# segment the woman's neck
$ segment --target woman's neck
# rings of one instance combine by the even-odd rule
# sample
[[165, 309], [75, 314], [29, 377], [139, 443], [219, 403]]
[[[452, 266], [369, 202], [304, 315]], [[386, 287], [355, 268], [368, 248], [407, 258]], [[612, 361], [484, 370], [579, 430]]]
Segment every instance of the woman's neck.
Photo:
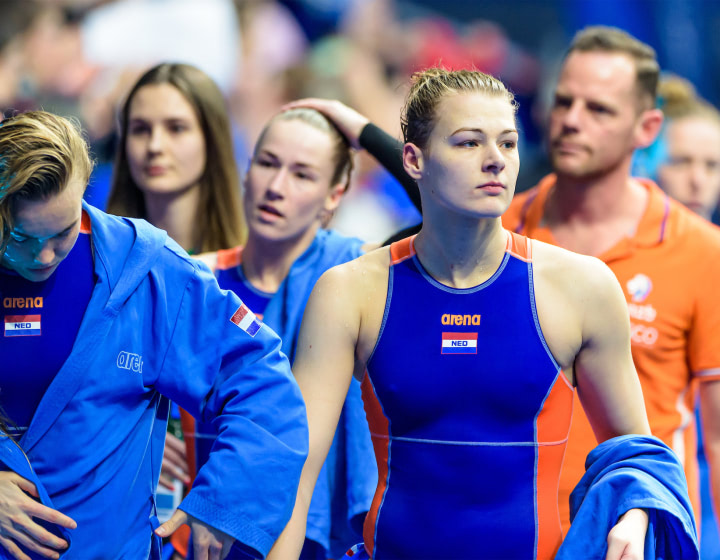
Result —
[[297, 237], [287, 240], [270, 240], [259, 237], [250, 231], [247, 242], [243, 250], [242, 267], [246, 279], [256, 288], [267, 293], [275, 293], [287, 276], [293, 264], [308, 248], [312, 244], [320, 225], [310, 228]]
[[197, 186], [185, 190], [180, 193], [145, 193], [145, 203], [148, 221], [158, 228], [166, 230], [169, 236], [175, 240], [184, 250], [197, 252], [201, 250], [199, 236], [196, 223], [200, 196], [200, 190]]
[[454, 288], [469, 288], [479, 285], [491, 277], [499, 267], [504, 257], [507, 240], [507, 234], [502, 227], [500, 218], [481, 218], [455, 219], [440, 222], [425, 214], [423, 226], [415, 241], [415, 249], [423, 266], [431, 276], [441, 283]]

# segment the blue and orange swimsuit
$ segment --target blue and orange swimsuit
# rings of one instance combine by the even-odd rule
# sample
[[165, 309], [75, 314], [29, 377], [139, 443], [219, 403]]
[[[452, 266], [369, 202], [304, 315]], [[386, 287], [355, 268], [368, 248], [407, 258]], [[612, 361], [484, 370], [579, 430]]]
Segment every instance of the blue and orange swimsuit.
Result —
[[510, 232], [503, 262], [492, 277], [475, 288], [454, 289], [438, 283], [425, 271], [414, 252], [414, 237], [392, 244], [386, 306], [381, 330], [361, 385], [379, 471], [379, 485], [364, 527], [364, 547], [374, 560], [395, 559], [553, 558], [562, 540], [557, 503], [558, 481], [572, 413], [573, 389], [550, 352], [540, 327], [535, 304], [530, 240]]
[[3, 333], [0, 337], [0, 355], [2, 359], [0, 370], [0, 403], [11, 423], [10, 432], [18, 440], [24, 435], [39, 404], [48, 387], [69, 356], [72, 349], [95, 284], [91, 243], [90, 218], [83, 212], [80, 232], [74, 246], [50, 278], [41, 282], [31, 282], [9, 269], [0, 268], [0, 301], [2, 305]]

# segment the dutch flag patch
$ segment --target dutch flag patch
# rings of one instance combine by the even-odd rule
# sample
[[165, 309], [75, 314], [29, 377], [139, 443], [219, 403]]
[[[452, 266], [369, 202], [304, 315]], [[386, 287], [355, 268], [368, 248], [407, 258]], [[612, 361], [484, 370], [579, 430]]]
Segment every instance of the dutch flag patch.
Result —
[[4, 317], [4, 337], [19, 336], [36, 336], [41, 335], [41, 315], [13, 315]]
[[245, 304], [242, 304], [229, 320], [253, 338], [259, 330], [261, 325], [260, 321], [256, 317]]
[[477, 347], [478, 333], [466, 333], [444, 332], [442, 334], [442, 339], [441, 354], [477, 354]]

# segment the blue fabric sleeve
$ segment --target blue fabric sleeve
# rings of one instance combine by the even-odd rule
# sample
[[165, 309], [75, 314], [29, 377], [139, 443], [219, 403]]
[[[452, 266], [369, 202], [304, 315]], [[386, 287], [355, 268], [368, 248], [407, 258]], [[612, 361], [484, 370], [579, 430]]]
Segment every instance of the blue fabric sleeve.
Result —
[[206, 464], [200, 469], [191, 491], [179, 508], [200, 520], [232, 536], [261, 555], [265, 556], [291, 516], [301, 471], [308, 449], [307, 422], [303, 400], [290, 370], [288, 360], [280, 350], [280, 339], [264, 324], [253, 338], [230, 320], [242, 302], [234, 293], [220, 290], [214, 277], [205, 268], [195, 267], [195, 272], [186, 286], [169, 348], [154, 387], [203, 422], [211, 422], [218, 435]]
[[571, 495], [571, 526], [555, 560], [568, 560], [579, 558], [604, 560], [607, 552], [607, 535], [624, 513], [633, 508], [642, 508], [649, 511], [649, 525], [645, 543], [645, 560], [680, 558], [687, 560], [697, 559], [699, 555], [696, 529], [683, 469], [674, 453], [659, 439], [649, 436], [620, 436], [606, 441], [594, 449], [587, 458], [585, 474]]

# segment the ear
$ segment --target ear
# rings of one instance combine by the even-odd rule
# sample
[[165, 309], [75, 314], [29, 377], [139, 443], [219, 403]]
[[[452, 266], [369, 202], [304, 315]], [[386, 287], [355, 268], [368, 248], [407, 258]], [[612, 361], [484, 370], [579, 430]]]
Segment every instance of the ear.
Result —
[[403, 163], [405, 170], [410, 177], [417, 181], [423, 176], [424, 166], [424, 159], [422, 151], [419, 147], [412, 143], [407, 142], [403, 148]]
[[636, 124], [635, 133], [635, 148], [645, 148], [653, 143], [661, 130], [664, 118], [662, 111], [659, 109], [651, 109], [643, 112], [640, 116]]
[[346, 183], [337, 183], [331, 187], [330, 191], [326, 197], [324, 207], [324, 211], [331, 213], [335, 211], [339, 205], [347, 189]]

